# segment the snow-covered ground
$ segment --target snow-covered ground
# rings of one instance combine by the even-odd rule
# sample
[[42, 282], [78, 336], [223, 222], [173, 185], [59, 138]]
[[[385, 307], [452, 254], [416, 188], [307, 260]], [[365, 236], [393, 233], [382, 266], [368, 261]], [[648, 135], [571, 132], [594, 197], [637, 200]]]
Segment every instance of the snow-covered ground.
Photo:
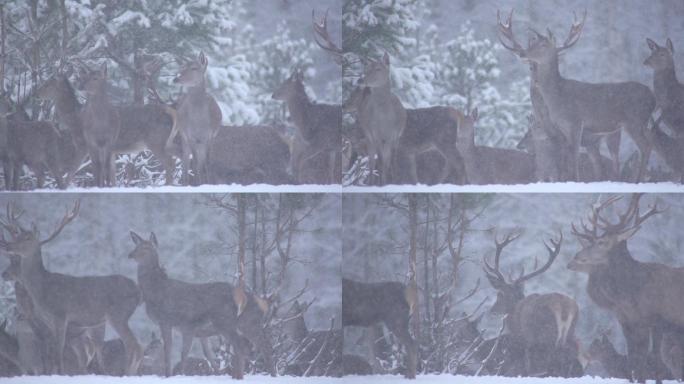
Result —
[[[420, 376], [414, 381], [405, 380], [401, 376], [377, 375], [375, 376], [350, 376], [342, 378], [327, 378], [281, 377], [273, 378], [265, 376], [248, 376], [241, 382], [247, 384], [251, 383], [266, 384], [272, 383], [283, 384], [323, 384], [332, 383], [357, 384], [375, 383], [380, 384], [409, 383], [490, 384], [532, 384], [536, 383], [553, 384], [611, 384], [626, 383], [626, 380], [618, 379], [606, 379], [587, 377], [570, 379], [556, 378], [515, 378], [493, 377], [474, 377], [443, 375], [430, 375]], [[70, 384], [74, 383], [83, 384], [116, 384], [120, 383], [133, 384], [186, 384], [195, 383], [208, 384], [219, 383], [224, 384], [232, 380], [224, 376], [198, 377], [181, 377], [163, 378], [150, 376], [142, 377], [133, 377], [124, 379], [116, 377], [92, 376], [63, 377], [57, 376], [35, 376], [33, 377], [20, 377], [5, 379], [0, 379], [0, 383], [7, 384]]]
[[[263, 184], [241, 185], [205, 185], [193, 187], [181, 186], [152, 186], [144, 188], [129, 187], [101, 188], [70, 188], [65, 190], [53, 189], [36, 190], [32, 192], [67, 193], [684, 193], [684, 185], [670, 182], [656, 183], [642, 183], [638, 184], [614, 182], [605, 182], [585, 183], [568, 182], [564, 183], [542, 183], [511, 185], [453, 185], [449, 184], [437, 185], [403, 185], [367, 186], [315, 185], [275, 185]], [[13, 191], [0, 191], [0, 193], [10, 193]]]

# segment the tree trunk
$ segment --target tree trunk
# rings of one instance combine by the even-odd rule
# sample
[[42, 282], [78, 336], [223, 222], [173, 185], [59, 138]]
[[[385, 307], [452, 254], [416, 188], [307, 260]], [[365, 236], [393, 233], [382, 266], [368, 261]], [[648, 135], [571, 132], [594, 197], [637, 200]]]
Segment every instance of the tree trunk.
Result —
[[246, 202], [247, 196], [241, 193], [237, 195], [237, 210], [238, 232], [238, 286], [244, 289], [244, 274], [246, 234]]
[[4, 5], [0, 4], [0, 94], [4, 95], [6, 90], [5, 87], [5, 74], [6, 52], [6, 37], [5, 18]]
[[68, 34], [68, 15], [66, 7], [65, 0], [60, 0], [59, 5], [60, 14], [61, 18], [62, 36], [61, 45], [61, 58], [63, 59], [67, 56]]
[[423, 242], [424, 250], [423, 264], [424, 270], [424, 296], [425, 320], [428, 325], [431, 321], [430, 306], [430, 291], [429, 268], [429, 258], [430, 249], [428, 241], [429, 239], [430, 215], [430, 196], [426, 194], [425, 199], [426, 204], [425, 211], [425, 229]]
[[409, 277], [408, 288], [413, 291], [416, 301], [411, 318], [412, 327], [414, 339], [418, 340], [420, 333], [420, 312], [419, 314], [420, 303], [418, 302], [416, 274], [417, 242], [417, 204], [418, 194], [409, 194], [408, 197], [409, 221], [409, 258], [408, 275]]
[[257, 288], [257, 273], [258, 275], [257, 266], [257, 260], [259, 251], [258, 246], [258, 225], [259, 203], [259, 199], [258, 195], [254, 195], [254, 214], [253, 218], [254, 222], [253, 225], [253, 229], [252, 262], [252, 273], [251, 286], [255, 291]]

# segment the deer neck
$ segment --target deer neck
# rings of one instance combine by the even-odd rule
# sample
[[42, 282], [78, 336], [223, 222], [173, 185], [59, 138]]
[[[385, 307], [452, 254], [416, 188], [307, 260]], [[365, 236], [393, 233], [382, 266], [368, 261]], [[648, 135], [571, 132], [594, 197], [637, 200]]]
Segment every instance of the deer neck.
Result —
[[654, 75], [654, 92], [659, 106], [666, 106], [670, 101], [675, 99], [673, 97], [678, 84], [679, 84], [674, 66], [670, 66], [666, 68], [655, 72]]
[[303, 87], [297, 89], [297, 90], [293, 96], [289, 98], [287, 103], [291, 118], [294, 124], [298, 127], [302, 128], [306, 126], [307, 110], [312, 104], [307, 95]]
[[29, 294], [34, 303], [39, 303], [41, 298], [45, 297], [46, 289], [49, 289], [45, 285], [49, 273], [43, 264], [42, 253], [40, 249], [37, 250], [35, 254], [30, 257], [23, 257], [21, 261], [21, 267], [20, 272], [21, 280], [21, 284]]
[[553, 96], [559, 92], [561, 82], [564, 80], [560, 73], [559, 68], [558, 56], [556, 55], [550, 61], [543, 63], [537, 63], [533, 68], [531, 65], [531, 70], [533, 78], [532, 82], [537, 84], [542, 97], [544, 100], [553, 99]]
[[168, 280], [168, 276], [161, 266], [157, 263], [152, 263], [148, 265], [138, 265], [138, 284], [142, 293], [144, 301], [154, 301], [159, 297], [163, 297], [163, 292], [162, 285]]
[[76, 97], [75, 92], [72, 87], [69, 83], [67, 79], [63, 79], [62, 83], [59, 87], [60, 93], [58, 97], [54, 100], [56, 109], [60, 116], [65, 115], [77, 113], [80, 109], [81, 105]]
[[205, 80], [203, 78], [202, 81], [199, 83], [193, 86], [188, 87], [186, 97], [190, 100], [203, 100], [206, 94]]

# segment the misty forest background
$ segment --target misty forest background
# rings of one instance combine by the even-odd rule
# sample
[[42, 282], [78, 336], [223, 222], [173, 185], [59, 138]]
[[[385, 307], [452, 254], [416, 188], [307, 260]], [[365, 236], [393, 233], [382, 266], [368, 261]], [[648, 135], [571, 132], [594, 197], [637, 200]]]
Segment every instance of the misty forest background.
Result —
[[[121, 274], [137, 281], [137, 264], [127, 256], [135, 248], [128, 231], [132, 230], [146, 238], [154, 230], [159, 242], [159, 258], [170, 277], [192, 282], [226, 281], [235, 284], [237, 280], [237, 219], [231, 211], [218, 206], [218, 200], [235, 205], [234, 195], [186, 194], [115, 194], [81, 195], [5, 194], [0, 197], [0, 205], [4, 207], [10, 200], [25, 210], [24, 226], [34, 220], [44, 237], [58, 224], [66, 208], [72, 206], [76, 199], [82, 200], [79, 216], [54, 240], [42, 248], [44, 263], [49, 271], [81, 276]], [[328, 329], [333, 316], [339, 329], [341, 312], [341, 283], [338, 270], [341, 262], [340, 213], [340, 199], [338, 195], [278, 194], [248, 194], [247, 199], [247, 238], [245, 281], [249, 288], [265, 296], [277, 289], [282, 266], [287, 267], [279, 297], [284, 301], [307, 289], [299, 301], [315, 301], [303, 316], [309, 329]], [[288, 217], [301, 221], [292, 231], [290, 257], [286, 265], [273, 245], [278, 211], [282, 227]], [[143, 346], [148, 343], [152, 332], [159, 336], [159, 329], [146, 315], [142, 304], [130, 320], [131, 327]], [[14, 302], [13, 284], [2, 281], [0, 285], [0, 318], [8, 319], [12, 329]], [[253, 277], [252, 258], [255, 254], [259, 262], [262, 254], [266, 261], [266, 288], [261, 284], [261, 270]], [[9, 265], [9, 259], [1, 256], [0, 270]], [[288, 232], [284, 232], [281, 247], [287, 248]], [[108, 338], [115, 337], [115, 333], [108, 331]], [[289, 304], [282, 309], [288, 311]]]
[[[576, 335], [585, 348], [605, 331], [611, 329], [610, 338], [619, 351], [625, 353], [626, 349], [620, 328], [614, 316], [593, 303], [586, 292], [588, 275], [567, 270], [566, 265], [582, 247], [571, 233], [570, 224], [588, 216], [593, 203], [610, 195], [579, 194], [418, 194], [416, 279], [419, 287], [420, 339], [425, 351], [424, 360], [434, 364], [436, 350], [449, 344], [449, 330], [442, 339], [432, 340], [439, 327], [447, 327], [449, 322], [470, 315], [471, 320], [484, 315], [478, 326], [487, 338], [495, 337], [501, 327], [503, 317], [487, 313], [496, 298], [496, 291], [485, 278], [482, 261], [485, 256], [491, 261], [494, 255], [494, 235], [500, 239], [508, 233], [522, 231], [522, 236], [504, 249], [501, 257], [502, 273], [517, 276], [524, 265], [528, 273], [534, 269], [536, 257], [540, 266], [549, 258], [542, 242], [552, 237], [557, 239], [559, 231], [563, 231], [564, 238], [559, 256], [549, 270], [525, 284], [525, 294], [559, 292], [574, 298], [580, 307]], [[368, 282], [387, 281], [408, 282], [409, 250], [409, 223], [406, 194], [348, 194], [343, 196], [343, 254], [342, 273], [344, 277]], [[684, 200], [677, 194], [648, 194], [641, 199], [642, 211], [655, 202], [666, 211], [649, 219], [627, 244], [635, 259], [680, 267], [684, 266], [681, 253], [684, 249], [684, 239], [674, 229], [684, 217]], [[353, 332], [345, 332], [345, 353], [367, 354], [368, 350], [364, 343], [359, 341], [363, 334], [359, 328]], [[630, 197], [626, 194], [619, 204], [607, 211], [611, 215], [623, 211]], [[437, 320], [443, 308], [447, 308], [445, 324]], [[450, 226], [452, 249], [448, 248]]]
[[[561, 42], [567, 35], [573, 20], [573, 11], [580, 16], [587, 9], [587, 20], [579, 42], [559, 59], [562, 76], [586, 82], [611, 82], [638, 81], [652, 88], [653, 72], [642, 63], [649, 54], [645, 38], [649, 37], [663, 45], [668, 36], [673, 39], [675, 61], [679, 74], [684, 64], [684, 41], [678, 36], [684, 36], [684, 3], [677, 0], [656, 0], [645, 3], [639, 0], [611, 1], [579, 0], [398, 0], [394, 1], [372, 0], [348, 0], [343, 7], [343, 45], [349, 65], [345, 68], [343, 80], [345, 94], [349, 93], [363, 70], [358, 57], [380, 58], [386, 50], [391, 56], [393, 90], [407, 109], [447, 104], [464, 110], [478, 106], [480, 118], [476, 126], [476, 143], [513, 149], [527, 129], [527, 118], [531, 113], [529, 94], [529, 69], [527, 64], [501, 46], [497, 36], [497, 8], [506, 16], [514, 8], [514, 29], [519, 42], [526, 44], [530, 27], [545, 33], [547, 26]], [[627, 135], [623, 135], [622, 161], [633, 158], [635, 149]], [[668, 168], [654, 155], [652, 164], [664, 172]], [[355, 175], [345, 175], [347, 184], [353, 182]]]

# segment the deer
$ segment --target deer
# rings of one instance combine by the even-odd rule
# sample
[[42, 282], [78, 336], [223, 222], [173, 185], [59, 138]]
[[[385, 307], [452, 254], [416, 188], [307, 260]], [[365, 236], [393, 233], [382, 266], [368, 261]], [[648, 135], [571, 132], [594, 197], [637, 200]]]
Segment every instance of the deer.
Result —
[[648, 58], [644, 62], [645, 65], [653, 69], [654, 75], [653, 85], [657, 108], [661, 109], [661, 118], [676, 135], [681, 135], [684, 131], [684, 85], [679, 82], [676, 75], [674, 59], [673, 57], [674, 49], [672, 41], [668, 38], [666, 42], [665, 46], [660, 46], [654, 41], [647, 38], [647, 44], [651, 52]]
[[[140, 292], [133, 281], [120, 275], [78, 277], [48, 271], [43, 264], [42, 247], [57, 238], [64, 228], [76, 218], [80, 207], [80, 201], [76, 200], [72, 209], [67, 209], [60, 222], [46, 238], [41, 239], [40, 232], [35, 224], [28, 230], [18, 220], [19, 213], [8, 203], [8, 213], [6, 221], [1, 221], [2, 227], [12, 235], [10, 241], [0, 237], [0, 245], [8, 254], [21, 257], [19, 278], [26, 289], [36, 310], [46, 321], [56, 340], [56, 355], [60, 374], [65, 371], [65, 363], [64, 354], [69, 324], [82, 328], [87, 333], [103, 330], [104, 324], [109, 324], [123, 341], [126, 348], [127, 374], [136, 373], [141, 355], [140, 347], [128, 324], [128, 320], [140, 302]], [[101, 356], [98, 350], [95, 355]], [[94, 334], [93, 339], [99, 338]]]
[[[521, 59], [532, 63], [536, 71], [533, 77], [549, 113], [550, 119], [558, 128], [566, 140], [568, 161], [575, 180], [579, 179], [579, 154], [583, 134], [594, 136], [609, 135], [621, 130], [626, 131], [637, 145], [640, 155], [639, 167], [634, 181], [639, 182], [644, 175], [651, 151], [651, 145], [644, 132], [655, 105], [655, 98], [648, 87], [637, 82], [605, 83], [595, 84], [569, 79], [562, 76], [559, 69], [559, 55], [572, 47], [579, 41], [586, 19], [586, 11], [581, 21], [575, 18], [566, 39], [558, 46], [555, 37], [550, 31], [545, 36], [532, 29], [534, 37], [529, 40], [527, 49], [518, 43], [512, 32], [512, 11], [506, 22], [502, 23], [497, 13], [499, 32], [508, 42], [500, 38], [501, 43], [508, 49], [514, 51]], [[613, 160], [617, 161], [617, 153], [612, 149]], [[593, 161], [597, 166], [600, 162], [596, 157]], [[595, 155], [597, 151], [589, 152]]]
[[479, 117], [478, 109], [474, 108], [469, 114], [464, 114], [458, 126], [458, 136], [456, 147], [463, 161], [468, 184], [520, 184], [534, 182], [534, 157], [525, 152], [508, 149], [475, 145], [475, 123]]
[[326, 180], [329, 183], [339, 183], [341, 173], [336, 171], [340, 156], [341, 134], [340, 128], [342, 120], [342, 109], [340, 105], [334, 105], [318, 103], [310, 100], [306, 92], [304, 82], [304, 74], [298, 67], [272, 94], [273, 99], [285, 102], [289, 111], [291, 119], [298, 131], [299, 135], [303, 141], [303, 149], [299, 151], [293, 161], [295, 174], [299, 182], [303, 178], [302, 171], [304, 164], [317, 158], [318, 154], [323, 154], [325, 159], [324, 163], [328, 176]]
[[200, 331], [213, 326], [213, 334], [219, 334], [225, 337], [235, 349], [232, 374], [234, 379], [242, 379], [247, 348], [247, 340], [257, 347], [264, 360], [267, 371], [274, 377], [276, 371], [272, 361], [272, 346], [263, 325], [265, 313], [259, 305], [255, 296], [251, 294], [245, 297], [246, 302], [241, 303], [242, 312], [238, 313], [238, 305], [234, 298], [235, 287], [224, 282], [193, 284], [170, 278], [159, 264], [158, 245], [156, 235], [152, 232], [147, 240], [131, 230], [130, 235], [135, 247], [128, 256], [137, 263], [138, 282], [141, 290], [148, 317], [159, 326], [164, 350], [164, 372], [167, 377], [172, 374], [171, 355], [173, 327], [179, 329], [182, 335], [181, 364], [181, 371], [185, 372], [185, 363], [193, 341]]
[[620, 354], [615, 348], [613, 344], [610, 340], [607, 334], [603, 334], [600, 338], [594, 339], [589, 346], [588, 352], [590, 360], [600, 362], [609, 377], [627, 379], [631, 378], [631, 375], [627, 356]]
[[683, 151], [684, 147], [684, 137], [672, 136], [665, 132], [660, 125], [663, 115], [658, 119], [653, 121], [650, 127], [647, 131], [647, 135], [651, 138], [654, 147], [661, 156], [665, 162], [672, 170], [679, 182], [684, 182], [684, 155]]
[[107, 78], [107, 64], [105, 61], [99, 71], [91, 71], [82, 84], [83, 89], [87, 95], [87, 101], [81, 114], [84, 136], [93, 165], [97, 187], [114, 186], [114, 177], [113, 148], [120, 135], [122, 117], [119, 110], [111, 103], [107, 94], [108, 85]]
[[[563, 239], [562, 231], [558, 240], [550, 239], [550, 244], [543, 242], [549, 256], [545, 263], [540, 267], [531, 272], [525, 275], [524, 270], [517, 279], [507, 279], [501, 271], [500, 264], [501, 255], [505, 247], [519, 238], [520, 234], [508, 234], [502, 240], [494, 239], [496, 249], [493, 264], [484, 259], [484, 271], [489, 282], [497, 291], [497, 299], [489, 312], [506, 315], [505, 324], [514, 342], [523, 345], [525, 362], [525, 374], [530, 375], [534, 373], [533, 361], [545, 361], [543, 368], [549, 369], [548, 374], [560, 374], [562, 369], [569, 369], [568, 365], [577, 362], [578, 352], [574, 343], [574, 330], [579, 314], [579, 308], [574, 299], [560, 293], [553, 293], [525, 295], [524, 284], [531, 279], [542, 274], [548, 270], [559, 255]], [[564, 358], [569, 351], [574, 354], [570, 356], [574, 361]]]
[[205, 84], [205, 75], [208, 64], [208, 60], [202, 51], [195, 60], [184, 63], [173, 82], [187, 88], [186, 94], [181, 98], [177, 110], [177, 128], [182, 140], [183, 161], [184, 171], [182, 177], [185, 185], [189, 185], [191, 180], [190, 173], [194, 172], [194, 184], [207, 183], [207, 159], [210, 145], [220, 128], [222, 119], [222, 113], [216, 100], [207, 92]]
[[16, 337], [12, 335], [7, 332], [7, 318], [0, 325], [0, 357], [8, 361], [16, 367], [20, 371], [22, 375], [27, 373], [26, 372], [23, 365], [20, 359], [19, 344]]
[[[458, 126], [462, 119], [462, 113], [454, 108], [443, 106], [435, 106], [427, 108], [406, 109], [406, 127], [398, 139], [397, 162], [397, 175], [399, 170], [408, 167], [410, 180], [396, 180], [399, 181], [407, 181], [414, 184], [419, 183], [417, 155], [435, 149], [446, 163], [438, 177], [437, 183], [445, 182], [452, 172], [460, 176], [465, 175], [463, 162], [455, 148]], [[353, 90], [348, 100], [344, 103], [343, 108], [345, 112], [358, 112], [370, 94], [370, 88], [359, 86]], [[462, 183], [463, 179], [456, 182]]]
[[[157, 159], [159, 159], [165, 170], [165, 181], [167, 185], [172, 184], [175, 165], [172, 155], [178, 153], [173, 146], [167, 145], [167, 141], [170, 137], [175, 127], [175, 111], [169, 106], [158, 104], [146, 104], [144, 105], [131, 105], [115, 106], [119, 113], [120, 119], [120, 132], [112, 148], [112, 155], [127, 153], [136, 153], [144, 149], [149, 149]], [[82, 108], [68, 79], [67, 74], [57, 73], [43, 84], [37, 91], [37, 97], [44, 99], [51, 100], [55, 103], [56, 120], [72, 136], [75, 153], [69, 169], [69, 176], [78, 170], [87, 154], [85, 139], [83, 132], [83, 123], [79, 112]], [[97, 71], [86, 68], [86, 72], [81, 74], [80, 79], [81, 83], [88, 83], [91, 77], [98, 77]]]
[[[563, 153], [564, 147], [564, 138], [548, 134], [547, 130], [542, 128], [540, 124], [535, 117], [531, 116], [529, 124], [530, 128], [518, 143], [515, 149], [527, 151], [535, 158], [535, 179], [538, 181], [544, 181], [549, 182], [566, 180], [561, 165], [563, 157], [558, 155]], [[606, 180], [617, 180], [617, 175], [613, 173], [613, 163], [611, 159], [599, 154], [600, 164], [600, 170], [597, 172], [590, 156], [586, 153], [582, 153], [579, 158], [580, 182], [588, 182]]]
[[378, 60], [369, 59], [365, 62], [363, 77], [359, 85], [368, 88], [368, 93], [364, 98], [364, 102], [359, 106], [357, 116], [359, 124], [368, 140], [369, 156], [369, 165], [371, 172], [375, 172], [377, 159], [379, 157], [381, 166], [380, 171], [380, 183], [384, 185], [390, 182], [391, 178], [393, 156], [398, 148], [399, 140], [406, 126], [407, 118], [406, 111], [398, 97], [391, 92], [390, 65], [390, 58], [386, 51], [382, 58]]
[[406, 371], [405, 376], [410, 379], [415, 379], [417, 364], [417, 345], [409, 330], [409, 318], [414, 312], [416, 305], [417, 294], [403, 283], [395, 282], [364, 283], [349, 279], [342, 278], [342, 327], [351, 326], [370, 327], [380, 323], [384, 324], [400, 341], [406, 351]]
[[250, 126], [245, 125], [241, 126], [222, 126], [211, 143], [207, 158], [208, 180], [214, 184], [226, 184], [237, 183], [246, 185], [256, 183], [285, 184], [291, 180], [286, 170], [290, 160], [290, 148], [274, 127], [264, 125]]
[[[663, 264], [641, 262], [634, 258], [628, 247], [628, 241], [636, 235], [643, 224], [650, 218], [663, 212], [655, 203], [643, 215], [640, 210], [641, 194], [633, 194], [625, 210], [617, 215], [617, 221], [605, 216], [604, 211], [620, 200], [621, 196], [613, 196], [595, 204], [591, 209], [587, 223], [582, 220], [579, 225], [572, 224], [573, 234], [578, 238], [581, 248], [567, 265], [568, 269], [589, 275], [587, 290], [590, 297], [598, 306], [615, 313], [627, 342], [629, 366], [634, 370], [633, 377], [641, 382], [645, 381], [649, 369], [655, 367], [656, 380], [659, 376], [658, 367], [660, 344], [664, 330], [675, 329], [681, 332], [684, 322], [684, 311], [672, 304], [684, 291], [684, 269], [671, 267]], [[656, 357], [651, 352], [656, 351]]]

